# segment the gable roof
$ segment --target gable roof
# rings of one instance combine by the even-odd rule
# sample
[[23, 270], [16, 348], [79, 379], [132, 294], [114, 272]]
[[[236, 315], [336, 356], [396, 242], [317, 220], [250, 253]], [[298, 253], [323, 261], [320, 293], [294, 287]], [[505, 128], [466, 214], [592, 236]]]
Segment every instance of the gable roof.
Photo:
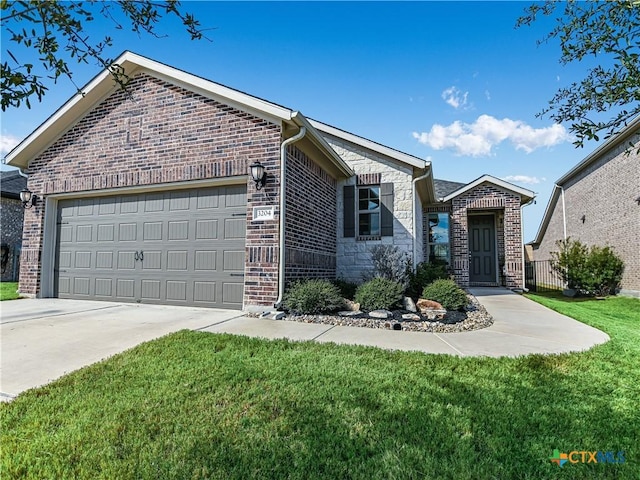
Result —
[[430, 162], [420, 158], [383, 145], [373, 141], [338, 128], [318, 121], [313, 119], [309, 119], [310, 123], [319, 131], [360, 146], [364, 148], [386, 156], [407, 164], [418, 169], [423, 169], [430, 165]]
[[621, 144], [623, 142], [628, 140], [633, 143], [636, 144], [640, 138], [633, 137], [640, 137], [640, 115], [632, 120], [627, 126], [616, 135], [611, 137], [575, 166], [556, 181], [554, 188], [546, 208], [538, 230], [533, 241], [528, 243], [532, 245], [538, 245], [542, 240], [545, 234], [563, 185], [583, 171], [598, 160], [600, 160], [605, 153]]
[[[129, 77], [139, 73], [145, 73], [169, 82], [209, 98], [213, 98], [221, 102], [283, 126], [283, 132], [287, 131], [286, 126], [293, 126], [295, 130], [303, 126], [307, 128], [306, 142], [319, 150], [329, 160], [330, 168], [346, 176], [353, 175], [352, 171], [301, 113], [293, 110], [197, 76], [125, 50], [113, 63], [121, 66]], [[36, 157], [63, 135], [89, 111], [119, 88], [113, 80], [109, 70], [105, 69], [95, 77], [12, 150], [5, 156], [5, 163], [22, 168], [26, 168], [30, 160]]]
[[0, 171], [0, 193], [2, 197], [18, 199], [20, 198], [20, 192], [26, 188], [27, 183], [27, 179], [20, 175], [18, 171], [13, 170], [11, 171]]
[[441, 199], [442, 202], [447, 202], [485, 182], [491, 183], [504, 189], [519, 194], [521, 197], [521, 203], [527, 203], [535, 198], [535, 192], [518, 186], [490, 175], [483, 175], [477, 179], [450, 193]]

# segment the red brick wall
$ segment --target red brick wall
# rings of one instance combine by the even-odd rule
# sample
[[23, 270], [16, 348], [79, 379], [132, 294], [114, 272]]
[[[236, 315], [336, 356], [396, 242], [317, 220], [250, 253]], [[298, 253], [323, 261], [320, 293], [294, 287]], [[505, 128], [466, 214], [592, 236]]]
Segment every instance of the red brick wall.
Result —
[[[523, 288], [522, 273], [522, 244], [520, 198], [519, 196], [488, 183], [484, 183], [468, 191], [452, 200], [451, 239], [451, 246], [453, 269], [456, 280], [461, 286], [466, 287], [470, 286], [469, 279], [468, 214], [472, 212], [496, 213], [497, 225], [496, 231], [498, 247], [497, 255], [500, 263], [504, 262], [504, 276], [499, 272], [499, 279], [507, 288]], [[502, 226], [499, 217], [503, 218]]]
[[285, 277], [287, 282], [299, 278], [336, 278], [336, 234], [337, 230], [336, 193], [336, 180], [298, 148], [289, 146], [288, 152], [286, 196], [287, 210], [285, 235], [286, 249]]
[[[248, 181], [248, 212], [245, 304], [271, 304], [276, 300], [277, 282], [277, 227], [250, 224], [253, 205], [272, 204], [276, 206], [276, 226], [278, 213], [280, 126], [156, 78], [142, 74], [133, 79], [130, 88], [134, 100], [129, 99], [125, 93], [117, 91], [97, 106], [44, 152], [30, 163], [28, 188], [38, 195], [95, 190], [132, 186], [142, 186], [184, 181], [247, 175], [248, 165], [257, 159], [267, 167], [269, 182], [263, 191], [256, 191], [253, 182]], [[36, 295], [40, 289], [40, 278], [44, 209], [42, 203], [26, 212], [20, 284], [20, 291]]]

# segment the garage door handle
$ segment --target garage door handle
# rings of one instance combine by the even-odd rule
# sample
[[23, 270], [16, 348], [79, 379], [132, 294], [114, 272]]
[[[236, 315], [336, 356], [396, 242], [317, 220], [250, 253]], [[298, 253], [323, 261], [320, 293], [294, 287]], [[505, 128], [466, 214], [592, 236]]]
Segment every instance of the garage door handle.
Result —
[[137, 261], [139, 260], [139, 253], [136, 251], [134, 254], [134, 260]]
[[140, 261], [143, 261], [144, 257], [143, 251], [140, 251], [139, 257]]
[[244, 273], [230, 273], [229, 276], [234, 277], [244, 277]]

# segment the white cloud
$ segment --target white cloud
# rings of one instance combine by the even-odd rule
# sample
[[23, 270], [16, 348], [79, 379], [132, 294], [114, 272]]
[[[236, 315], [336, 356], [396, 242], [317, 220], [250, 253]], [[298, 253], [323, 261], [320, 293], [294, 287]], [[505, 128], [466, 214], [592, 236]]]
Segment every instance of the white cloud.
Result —
[[484, 93], [487, 100], [491, 100], [491, 95], [489, 91], [490, 90], [485, 90], [485, 92]]
[[490, 156], [493, 152], [493, 147], [505, 141], [509, 141], [517, 150], [523, 150], [528, 154], [541, 147], [550, 147], [572, 139], [563, 126], [556, 124], [549, 127], [536, 129], [519, 120], [512, 120], [508, 118], [497, 119], [489, 115], [481, 115], [471, 124], [457, 121], [447, 126], [434, 124], [429, 132], [413, 133], [413, 137], [422, 143], [436, 150], [451, 149], [456, 155], [475, 156]]
[[467, 102], [468, 92], [462, 93], [456, 86], [451, 86], [443, 91], [441, 95], [445, 102], [451, 106], [456, 109], [466, 106]]
[[0, 154], [4, 155], [11, 151], [21, 140], [9, 134], [0, 134]]
[[527, 184], [538, 184], [547, 180], [543, 177], [539, 178], [534, 176], [520, 175], [509, 175], [501, 178], [504, 180], [510, 182], [522, 183]]

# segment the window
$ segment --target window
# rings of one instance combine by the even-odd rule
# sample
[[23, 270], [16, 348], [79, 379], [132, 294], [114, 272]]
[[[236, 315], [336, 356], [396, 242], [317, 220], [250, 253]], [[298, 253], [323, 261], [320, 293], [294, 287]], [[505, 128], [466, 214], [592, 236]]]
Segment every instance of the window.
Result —
[[428, 217], [429, 226], [428, 239], [429, 262], [439, 261], [443, 261], [449, 264], [450, 262], [449, 225], [449, 215], [446, 213], [430, 213]]
[[380, 186], [358, 187], [358, 236], [381, 236], [380, 221]]

